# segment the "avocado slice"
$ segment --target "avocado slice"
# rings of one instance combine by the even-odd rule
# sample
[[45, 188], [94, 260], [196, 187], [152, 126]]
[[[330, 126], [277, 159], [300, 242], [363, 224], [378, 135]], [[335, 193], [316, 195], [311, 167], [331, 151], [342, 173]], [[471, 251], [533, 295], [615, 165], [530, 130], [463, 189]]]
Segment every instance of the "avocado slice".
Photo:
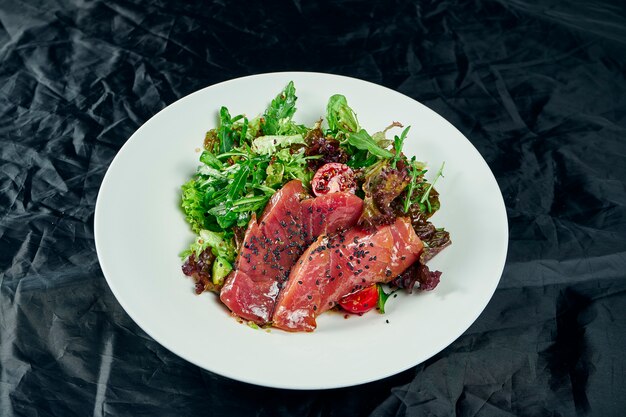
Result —
[[228, 261], [221, 257], [217, 257], [213, 263], [212, 270], [212, 280], [213, 284], [218, 285], [223, 285], [225, 277], [229, 274], [232, 269], [232, 265]]

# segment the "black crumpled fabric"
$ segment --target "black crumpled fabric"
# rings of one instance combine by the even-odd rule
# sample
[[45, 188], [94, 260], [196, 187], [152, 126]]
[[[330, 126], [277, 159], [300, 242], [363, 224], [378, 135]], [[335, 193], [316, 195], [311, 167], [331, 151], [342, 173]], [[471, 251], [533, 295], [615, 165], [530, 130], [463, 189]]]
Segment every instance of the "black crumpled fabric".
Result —
[[[0, 415], [5, 416], [223, 416], [619, 416], [626, 410], [626, 135], [626, 7], [622, 1], [499, 0], [358, 2], [354, 1], [235, 4], [231, 2], [1, 0], [0, 15]], [[466, 333], [435, 357], [397, 376], [360, 386], [326, 391], [291, 391], [263, 388], [232, 381], [187, 363], [153, 341], [127, 316], [110, 291], [101, 272], [94, 247], [93, 216], [99, 185], [116, 152], [138, 127], [166, 105], [202, 87], [243, 75], [284, 70], [309, 70], [349, 75], [382, 84], [419, 100], [445, 117], [469, 138], [490, 165], [503, 192], [510, 224], [509, 254], [500, 285], [485, 311]], [[400, 346], [391, 346], [371, 361], [384, 361], [386, 355], [411, 355]], [[214, 354], [231, 358], [216, 339]]]

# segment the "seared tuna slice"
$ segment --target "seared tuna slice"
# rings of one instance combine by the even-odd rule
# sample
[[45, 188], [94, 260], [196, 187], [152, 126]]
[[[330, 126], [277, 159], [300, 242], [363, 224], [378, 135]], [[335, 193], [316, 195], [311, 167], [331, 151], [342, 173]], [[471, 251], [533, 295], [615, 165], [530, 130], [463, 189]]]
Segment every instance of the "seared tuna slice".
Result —
[[320, 235], [333, 233], [343, 227], [336, 227], [339, 225], [355, 224], [356, 222], [353, 217], [357, 213], [362, 213], [363, 200], [356, 196], [350, 192], [335, 192], [306, 200], [302, 202], [305, 226], [309, 236], [312, 236], [311, 242]]
[[273, 316], [273, 326], [290, 331], [313, 331], [316, 326], [316, 316], [331, 308], [343, 297], [378, 282], [385, 283], [396, 277], [417, 260], [423, 248], [423, 244], [414, 231], [409, 220], [405, 218], [399, 218], [390, 225], [380, 227], [370, 233], [358, 227], [333, 235], [321, 235], [303, 254], [291, 271], [288, 281], [278, 297]]
[[[325, 195], [323, 201], [316, 203], [319, 198], [309, 198], [300, 181], [294, 179], [273, 195], [258, 222], [254, 216], [248, 225], [234, 270], [227, 278], [220, 294], [221, 301], [236, 315], [259, 324], [264, 324], [271, 320], [276, 298], [287, 280], [291, 269], [302, 253], [317, 237], [320, 231], [334, 232], [350, 228], [355, 224], [362, 211], [362, 200], [352, 194], [344, 193], [336, 193]], [[312, 227], [312, 212], [318, 214], [325, 213], [323, 226]]]

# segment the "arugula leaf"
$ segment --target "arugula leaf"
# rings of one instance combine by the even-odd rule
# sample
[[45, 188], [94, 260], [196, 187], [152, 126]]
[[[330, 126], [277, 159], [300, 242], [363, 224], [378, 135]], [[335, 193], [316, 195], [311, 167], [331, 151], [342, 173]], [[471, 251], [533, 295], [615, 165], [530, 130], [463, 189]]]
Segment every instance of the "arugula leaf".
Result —
[[413, 202], [413, 194], [418, 183], [417, 182], [418, 178], [422, 177], [426, 171], [421, 164], [417, 163], [414, 155], [410, 160], [409, 167], [410, 181], [408, 186], [405, 199], [403, 205], [403, 212], [406, 213], [409, 211], [409, 208]]
[[227, 108], [222, 106], [220, 110], [220, 122], [219, 126], [217, 130], [217, 136], [219, 140], [219, 153], [229, 152], [235, 145], [235, 135], [237, 134], [233, 128], [233, 121]]
[[[423, 176], [427, 171], [424, 164], [416, 161], [412, 158], [410, 163], [409, 170], [411, 179], [405, 197], [402, 208], [402, 212], [409, 214], [412, 219], [418, 219], [420, 218], [427, 219], [440, 209], [439, 195], [434, 188], [434, 184], [439, 177], [443, 177], [443, 170], [445, 163], [443, 163], [432, 183], [427, 183]], [[414, 227], [418, 230], [414, 222]]]
[[207, 212], [211, 215], [214, 216], [219, 226], [223, 229], [227, 229], [233, 226], [237, 222], [238, 218], [238, 214], [232, 210], [232, 205], [225, 202], [223, 202], [216, 205]]
[[243, 117], [243, 121], [241, 125], [240, 134], [240, 138], [239, 142], [240, 144], [245, 143], [248, 127], [248, 120], [244, 115]]
[[372, 154], [382, 158], [391, 158], [394, 156], [393, 153], [385, 149], [381, 148], [367, 132], [363, 128], [357, 132], [350, 134], [347, 141], [349, 144], [357, 148], [357, 149], [366, 150]]
[[232, 210], [237, 213], [255, 212], [264, 208], [266, 204], [270, 197], [270, 195], [259, 195], [261, 196], [246, 197], [241, 199], [234, 202]]
[[217, 170], [223, 169], [223, 165], [221, 161], [211, 152], [204, 150], [206, 151], [203, 151], [200, 157], [200, 161], [202, 162], [206, 165]]
[[420, 200], [420, 203], [426, 203], [428, 207], [428, 211], [431, 212], [432, 208], [429, 199], [429, 195], [434, 185], [439, 178], [439, 177], [443, 177], [443, 170], [445, 165], [445, 161], [444, 161], [441, 166], [434, 179]]
[[290, 121], [296, 110], [295, 105], [297, 98], [295, 94], [295, 87], [293, 81], [290, 81], [283, 91], [273, 100], [265, 111], [262, 124], [262, 128], [265, 135], [278, 135], [281, 127], [281, 120], [287, 119], [287, 121]]
[[327, 105], [327, 120], [330, 130], [334, 132], [354, 133], [358, 131], [360, 128], [355, 112], [349, 107], [346, 97], [339, 94], [335, 94], [329, 98]]
[[230, 200], [232, 200], [239, 195], [243, 193], [250, 170], [249, 166], [243, 164], [237, 173], [236, 173], [230, 186], [227, 195]]
[[405, 139], [410, 128], [409, 125], [401, 134], [399, 138], [396, 134], [394, 137], [394, 145], [395, 155], [393, 156], [392, 167], [395, 169], [398, 161], [402, 158], [402, 150]]

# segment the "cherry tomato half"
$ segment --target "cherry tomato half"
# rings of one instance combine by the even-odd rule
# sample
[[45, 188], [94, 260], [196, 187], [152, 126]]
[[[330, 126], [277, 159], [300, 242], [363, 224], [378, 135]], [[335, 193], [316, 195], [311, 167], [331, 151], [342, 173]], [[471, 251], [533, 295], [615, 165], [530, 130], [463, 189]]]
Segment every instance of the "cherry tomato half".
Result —
[[351, 168], [344, 164], [338, 163], [327, 163], [317, 170], [311, 182], [313, 193], [317, 196], [324, 195], [330, 193], [344, 191], [355, 193], [356, 189], [356, 183], [354, 179], [354, 173]]
[[351, 313], [364, 313], [376, 307], [378, 300], [378, 288], [376, 284], [346, 296], [338, 302], [343, 309]]

